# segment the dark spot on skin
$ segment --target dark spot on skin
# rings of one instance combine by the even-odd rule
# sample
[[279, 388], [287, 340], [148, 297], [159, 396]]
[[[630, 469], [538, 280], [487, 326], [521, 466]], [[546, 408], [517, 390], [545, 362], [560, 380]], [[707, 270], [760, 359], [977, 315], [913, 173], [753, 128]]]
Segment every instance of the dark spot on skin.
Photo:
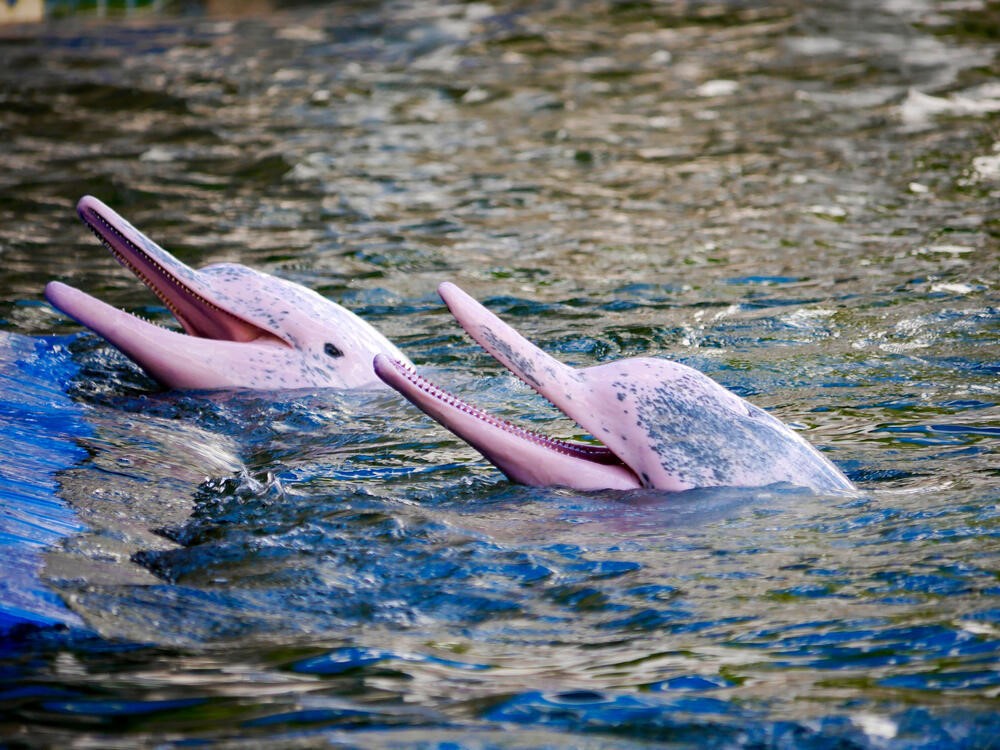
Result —
[[332, 343], [326, 343], [324, 346], [324, 352], [331, 357], [336, 358], [343, 357], [344, 353]]
[[535, 373], [535, 363], [531, 358], [521, 355], [515, 351], [511, 344], [497, 336], [488, 326], [482, 326], [481, 331], [483, 339], [489, 346], [509, 361], [518, 375], [528, 383], [537, 387], [542, 386]]

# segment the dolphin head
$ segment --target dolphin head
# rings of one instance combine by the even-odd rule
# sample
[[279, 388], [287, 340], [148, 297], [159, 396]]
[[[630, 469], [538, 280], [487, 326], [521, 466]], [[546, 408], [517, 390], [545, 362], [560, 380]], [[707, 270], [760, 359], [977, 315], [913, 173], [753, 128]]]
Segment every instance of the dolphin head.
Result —
[[195, 270], [177, 259], [96, 198], [86, 196], [77, 203], [78, 214], [116, 258], [150, 288], [177, 319], [184, 332], [169, 330], [117, 309], [77, 289], [57, 281], [46, 285], [45, 298], [55, 307], [106, 339], [166, 387], [184, 389], [248, 388], [271, 389], [310, 387], [354, 388], [381, 384], [372, 369], [372, 357], [382, 353], [405, 362], [405, 356], [374, 328], [349, 311], [306, 288], [238, 264], [222, 263]]
[[565, 365], [535, 346], [454, 284], [444, 283], [438, 292], [465, 331], [498, 361], [600, 441], [602, 445], [581, 444], [544, 437], [482, 412], [420, 377], [411, 366], [384, 355], [376, 357], [375, 373], [409, 400], [474, 447], [513, 481], [531, 485], [561, 485], [580, 490], [650, 488], [672, 491], [715, 486], [760, 486], [785, 482], [822, 491], [851, 490], [852, 484], [834, 465], [779, 420], [690, 367], [660, 358], [635, 358], [579, 369]]

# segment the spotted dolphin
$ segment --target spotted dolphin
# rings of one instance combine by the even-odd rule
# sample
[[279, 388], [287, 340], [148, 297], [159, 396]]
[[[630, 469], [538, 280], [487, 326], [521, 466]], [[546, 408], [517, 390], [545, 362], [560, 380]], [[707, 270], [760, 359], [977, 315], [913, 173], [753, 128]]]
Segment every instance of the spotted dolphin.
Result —
[[541, 350], [455, 285], [444, 282], [437, 291], [464, 330], [486, 351], [603, 444], [591, 445], [550, 438], [522, 428], [477, 409], [418, 375], [412, 365], [380, 353], [373, 366], [378, 376], [430, 416], [470, 444], [514, 482], [536, 486], [560, 485], [579, 490], [648, 488], [671, 491], [718, 486], [755, 487], [785, 482], [819, 491], [850, 491], [853, 484], [828, 460], [783, 422], [728, 390], [697, 370], [665, 359], [644, 357], [627, 359], [580, 369], [571, 368]]
[[383, 385], [373, 372], [372, 359], [379, 352], [405, 363], [406, 357], [378, 331], [353, 313], [309, 289], [238, 264], [222, 263], [195, 270], [176, 258], [95, 197], [85, 196], [78, 202], [77, 213], [116, 258], [150, 288], [177, 319], [185, 332], [169, 330], [113, 307], [71, 286], [53, 280], [45, 288], [46, 299], [55, 307], [113, 344], [165, 387], [180, 389], [279, 389], [313, 387], [354, 388]]

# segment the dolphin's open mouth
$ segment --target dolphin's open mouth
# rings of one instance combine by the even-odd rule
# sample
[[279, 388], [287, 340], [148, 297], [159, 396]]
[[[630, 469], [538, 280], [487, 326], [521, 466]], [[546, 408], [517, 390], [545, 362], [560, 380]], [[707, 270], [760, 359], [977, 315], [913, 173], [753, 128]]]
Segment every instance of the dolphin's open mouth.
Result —
[[[380, 354], [374, 364], [376, 374], [419, 408], [474, 447], [513, 481], [531, 485], [562, 485], [585, 489], [631, 489], [643, 486], [638, 476], [610, 448], [548, 437], [482, 411], [427, 380], [410, 367]], [[580, 422], [577, 406], [584, 408], [582, 398], [573, 405], [573, 392], [582, 386], [574, 377], [572, 369], [545, 354], [455, 285], [446, 283], [438, 291], [458, 321], [474, 340], [515, 375], [533, 388], [572, 420]]]
[[548, 438], [482, 412], [425, 380], [408, 367], [381, 355], [375, 361], [375, 373], [419, 408], [467, 442], [515, 482], [536, 486], [559, 485], [579, 490], [652, 488], [669, 492], [709, 486], [748, 487], [784, 483], [826, 491], [851, 491], [852, 484], [834, 465], [774, 416], [747, 402], [707, 376], [683, 364], [655, 357], [636, 357], [579, 368], [568, 366], [540, 349], [458, 287], [447, 282], [439, 287], [440, 295], [460, 325], [487, 352], [601, 443], [587, 446]]
[[[264, 329], [223, 308], [222, 301], [209, 298], [210, 291], [198, 281], [197, 272], [184, 264], [140, 232], [124, 219], [96, 198], [86, 196], [76, 205], [79, 216], [123, 267], [127, 268], [153, 292], [171, 312], [189, 336], [220, 341], [268, 343], [290, 346], [290, 342], [273, 332]], [[101, 332], [99, 328], [91, 324], [94, 298], [78, 290], [71, 294], [66, 286], [55, 282], [45, 292], [56, 307], [85, 325]]]
[[174, 389], [281, 389], [311, 387], [355, 388], [381, 384], [371, 368], [372, 357], [381, 351], [406, 362], [405, 355], [362, 319], [319, 294], [301, 286], [236, 263], [218, 263], [195, 270], [173, 256], [96, 198], [85, 196], [77, 206], [80, 217], [121, 264], [139, 278], [175, 316], [183, 330], [169, 329], [117, 308], [62, 282], [49, 282], [44, 295], [53, 306], [108, 341], [160, 383]]
[[392, 378], [395, 384], [399, 383], [398, 379], [385, 371], [384, 365], [387, 361], [410, 386], [423, 392], [425, 398], [434, 399], [448, 409], [457, 410], [494, 429], [505, 431], [518, 439], [534, 443], [543, 449], [564, 454], [572, 458], [584, 460], [606, 465], [618, 465], [622, 463], [616, 455], [604, 446], [573, 442], [544, 435], [542, 433], [521, 427], [509, 421], [483, 411], [437, 385], [417, 373], [414, 369], [395, 359], [383, 357], [384, 361], [379, 364], [380, 375]]
[[386, 383], [398, 391], [412, 403], [474, 447], [513, 481], [531, 485], [569, 485], [579, 487], [586, 477], [594, 477], [592, 489], [628, 489], [642, 487], [637, 476], [609, 449], [603, 446], [573, 442], [544, 435], [483, 411], [433, 383], [408, 366], [385, 355], [377, 355], [374, 363], [375, 373]]

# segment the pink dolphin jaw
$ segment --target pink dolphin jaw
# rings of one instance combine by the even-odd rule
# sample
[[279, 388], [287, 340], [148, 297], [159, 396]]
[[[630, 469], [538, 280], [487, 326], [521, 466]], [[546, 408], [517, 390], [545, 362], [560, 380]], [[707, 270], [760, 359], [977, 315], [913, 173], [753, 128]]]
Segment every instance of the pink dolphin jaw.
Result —
[[514, 482], [534, 486], [564, 485], [584, 490], [597, 489], [637, 489], [641, 484], [633, 471], [607, 449], [547, 437], [488, 414], [466, 403], [417, 374], [412, 367], [383, 355], [377, 355], [374, 364], [376, 373], [387, 383], [423, 411], [471, 445]]
[[308, 289], [237, 264], [219, 264], [196, 270], [181, 262], [96, 198], [87, 196], [78, 201], [78, 214], [122, 265], [143, 281], [175, 316], [185, 332], [172, 331], [115, 308], [75, 288], [59, 282], [49, 282], [44, 294], [52, 305], [110, 342], [166, 387], [184, 389], [250, 388], [271, 389], [311, 387], [353, 388], [380, 385], [370, 361], [379, 352], [406, 361], [406, 357], [381, 334], [351, 312]]
[[381, 354], [373, 364], [377, 375], [426, 413], [470, 444], [515, 482], [537, 486], [560, 485], [580, 490], [650, 488], [672, 491], [711, 486], [761, 486], [784, 482], [821, 491], [849, 491], [854, 487], [835, 466], [786, 425], [690, 367], [658, 358], [636, 358], [580, 369], [569, 367], [538, 348], [459, 288], [447, 282], [439, 287], [440, 295], [464, 330], [496, 359], [601, 442], [603, 446], [583, 445], [547, 438], [491, 416], [467, 404], [419, 376], [410, 365]]

